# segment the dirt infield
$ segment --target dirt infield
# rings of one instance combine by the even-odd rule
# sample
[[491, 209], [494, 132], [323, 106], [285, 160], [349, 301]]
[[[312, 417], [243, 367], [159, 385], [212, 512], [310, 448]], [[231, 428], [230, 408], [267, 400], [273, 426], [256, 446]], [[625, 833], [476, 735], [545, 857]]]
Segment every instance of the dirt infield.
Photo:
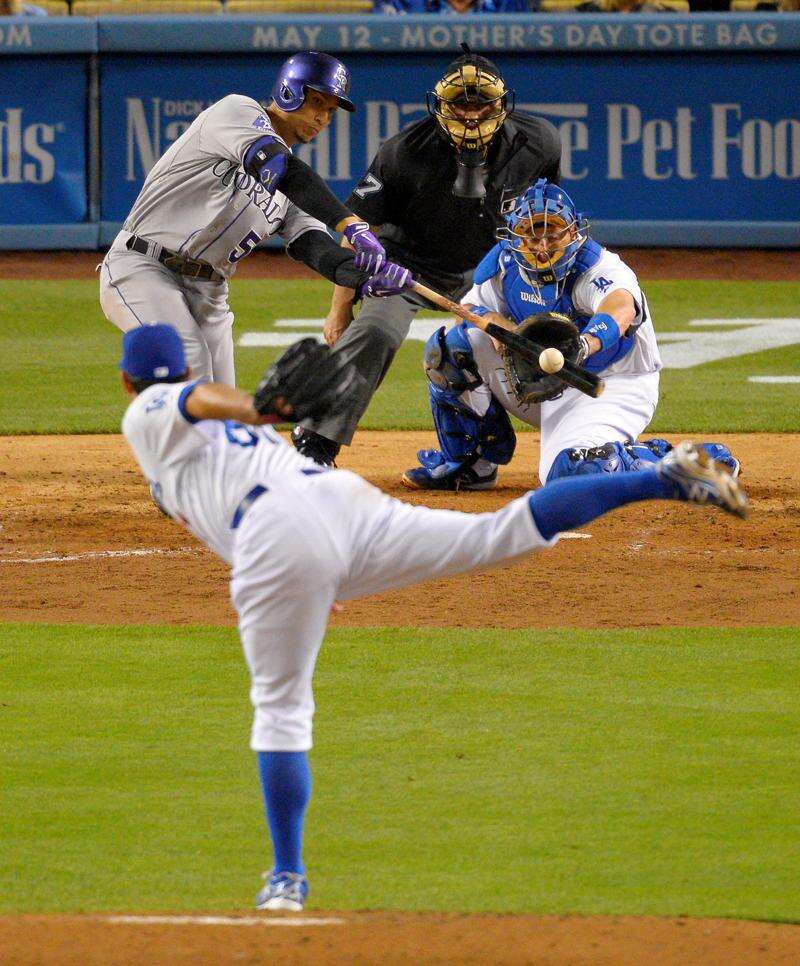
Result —
[[282, 963], [321, 966], [349, 964], [529, 964], [600, 966], [686, 966], [748, 966], [752, 964], [796, 964], [800, 958], [800, 926], [725, 920], [661, 919], [646, 917], [557, 917], [372, 913], [324, 914], [329, 923], [290, 926], [265, 924], [248, 917], [218, 925], [184, 924], [114, 923], [95, 917], [0, 917], [0, 961], [8, 965], [119, 966], [123, 964], [184, 965]]
[[[721, 436], [741, 458], [754, 512], [747, 523], [679, 504], [651, 503], [629, 506], [586, 528], [587, 538], [563, 540], [553, 551], [470, 579], [470, 593], [464, 593], [463, 577], [432, 581], [422, 591], [412, 588], [350, 603], [334, 624], [418, 626], [596, 627], [682, 625], [800, 625], [797, 529], [800, 518], [800, 487], [795, 470], [800, 463], [800, 435]], [[0, 437], [0, 516], [0, 620], [100, 623], [153, 623], [233, 625], [235, 616], [228, 602], [227, 570], [182, 527], [163, 517], [155, 508], [121, 436], [40, 437]], [[537, 435], [523, 433], [513, 465], [502, 471], [498, 490], [475, 494], [417, 493], [401, 488], [401, 471], [415, 462], [415, 451], [433, 439], [428, 433], [363, 433], [340, 461], [391, 494], [429, 505], [475, 511], [492, 510], [533, 486]], [[548, 608], [509, 606], [508, 600], [548, 601]], [[572, 588], [579, 584], [592, 606], [577, 606]], [[625, 607], [620, 608], [618, 587], [625, 587]]]
[[[355, 625], [480, 626], [615, 626], [799, 624], [797, 523], [800, 516], [800, 487], [794, 469], [800, 462], [800, 436], [752, 435], [724, 437], [743, 460], [754, 512], [746, 523], [677, 504], [651, 503], [627, 507], [586, 529], [589, 538], [566, 540], [547, 554], [474, 578], [468, 594], [460, 577], [350, 603], [334, 623]], [[93, 917], [0, 917], [0, 962], [11, 964], [83, 964], [366, 963], [626, 964], [772, 964], [800, 962], [800, 926], [718, 920], [345, 913], [337, 924], [279, 927], [244, 921], [238, 925], [112, 923]], [[40, 437], [0, 437], [0, 620], [106, 623], [234, 624], [225, 569], [182, 528], [157, 512], [121, 437]], [[429, 433], [361, 433], [342, 461], [394, 495], [474, 511], [494, 508], [532, 486], [537, 436], [523, 434], [515, 463], [504, 471], [498, 490], [476, 494], [415, 494], [400, 487], [399, 477]], [[577, 584], [592, 606], [576, 604]], [[622, 586], [626, 605], [618, 606]], [[548, 600], [546, 613], [536, 604]]]

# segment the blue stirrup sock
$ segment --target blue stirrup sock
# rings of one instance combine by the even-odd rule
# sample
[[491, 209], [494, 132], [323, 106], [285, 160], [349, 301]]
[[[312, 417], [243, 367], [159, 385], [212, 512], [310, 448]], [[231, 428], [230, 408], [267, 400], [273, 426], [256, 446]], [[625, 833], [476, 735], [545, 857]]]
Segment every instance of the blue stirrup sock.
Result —
[[302, 858], [302, 838], [305, 811], [311, 795], [311, 772], [306, 752], [261, 752], [257, 753], [259, 771], [266, 813], [274, 851], [274, 871], [305, 874]]
[[557, 479], [529, 495], [528, 500], [535, 523], [542, 536], [548, 540], [560, 532], [567, 531], [588, 523], [614, 509], [633, 502], [651, 499], [671, 499], [675, 497], [675, 487], [653, 470], [644, 470], [638, 472], [594, 475]]

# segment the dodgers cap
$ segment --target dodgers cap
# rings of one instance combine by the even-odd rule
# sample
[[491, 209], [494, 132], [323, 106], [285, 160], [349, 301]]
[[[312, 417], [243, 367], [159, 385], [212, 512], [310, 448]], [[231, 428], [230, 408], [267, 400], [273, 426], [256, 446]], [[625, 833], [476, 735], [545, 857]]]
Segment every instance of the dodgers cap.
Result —
[[129, 375], [138, 379], [153, 380], [164, 379], [182, 375], [187, 370], [182, 340], [173, 326], [163, 323], [151, 323], [124, 333], [122, 344], [122, 357], [118, 366]]

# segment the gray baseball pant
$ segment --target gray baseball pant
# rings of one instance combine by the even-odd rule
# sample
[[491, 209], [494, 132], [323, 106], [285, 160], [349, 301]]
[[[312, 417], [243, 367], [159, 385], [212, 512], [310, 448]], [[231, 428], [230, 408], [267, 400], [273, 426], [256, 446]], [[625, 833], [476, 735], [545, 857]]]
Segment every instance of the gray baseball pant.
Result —
[[353, 396], [347, 410], [317, 422], [306, 420], [301, 424], [326, 438], [346, 445], [350, 444], [358, 424], [390, 366], [395, 355], [408, 333], [412, 319], [422, 307], [400, 295], [383, 298], [365, 298], [359, 313], [333, 348], [338, 352], [346, 353], [347, 359], [355, 364], [359, 372], [366, 380], [362, 391]]

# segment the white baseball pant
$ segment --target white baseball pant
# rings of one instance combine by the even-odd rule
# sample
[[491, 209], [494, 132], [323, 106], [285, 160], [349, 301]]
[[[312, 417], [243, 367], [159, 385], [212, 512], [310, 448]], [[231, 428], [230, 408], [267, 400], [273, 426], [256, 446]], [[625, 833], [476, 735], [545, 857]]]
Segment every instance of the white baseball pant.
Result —
[[[530, 425], [539, 426], [541, 430], [539, 477], [543, 484], [555, 459], [562, 450], [577, 447], [593, 447], [609, 442], [634, 441], [646, 428], [652, 419], [658, 402], [659, 372], [631, 373], [612, 373], [604, 376], [605, 390], [599, 398], [592, 398], [573, 388], [567, 388], [559, 398], [538, 404], [523, 406], [518, 402], [509, 385], [503, 362], [490, 337], [479, 329], [468, 329], [469, 335], [479, 373], [485, 384], [470, 392], [466, 392], [459, 398], [479, 415], [485, 414], [493, 395], [506, 410]], [[483, 460], [474, 467], [480, 474], [487, 474], [495, 465]]]
[[239, 629], [252, 680], [251, 699], [255, 712], [250, 746], [257, 751], [305, 751], [311, 747], [313, 711], [312, 675], [332, 604], [433, 578], [496, 565], [536, 549], [552, 546], [557, 540], [545, 541], [535, 526], [527, 498], [519, 498], [495, 513], [473, 514], [414, 506], [392, 499], [351, 472], [335, 470], [300, 478], [293, 473], [285, 488], [272, 488], [251, 505], [237, 530], [233, 554], [231, 596], [239, 617]]

